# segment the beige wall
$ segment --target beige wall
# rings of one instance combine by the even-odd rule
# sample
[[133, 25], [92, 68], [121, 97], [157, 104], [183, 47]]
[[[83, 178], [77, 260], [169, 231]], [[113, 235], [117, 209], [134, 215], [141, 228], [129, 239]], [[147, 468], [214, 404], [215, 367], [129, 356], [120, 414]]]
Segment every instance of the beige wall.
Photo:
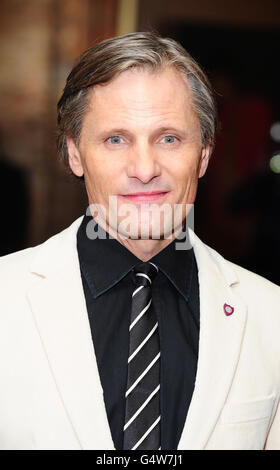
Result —
[[1, 63], [0, 88], [2, 111], [0, 115], [0, 131], [5, 155], [10, 161], [27, 171], [30, 191], [31, 210], [29, 224], [29, 244], [36, 244], [65, 227], [86, 208], [86, 199], [84, 189], [80, 183], [66, 175], [64, 169], [58, 161], [55, 146], [56, 118], [56, 103], [61, 93], [68, 73], [79, 54], [94, 42], [115, 35], [118, 0], [2, 0], [0, 20], [0, 55]]

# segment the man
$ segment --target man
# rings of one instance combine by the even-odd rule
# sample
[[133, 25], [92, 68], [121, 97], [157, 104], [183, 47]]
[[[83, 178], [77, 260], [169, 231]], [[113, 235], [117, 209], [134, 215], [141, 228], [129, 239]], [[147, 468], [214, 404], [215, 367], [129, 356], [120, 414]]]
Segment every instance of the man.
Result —
[[265, 279], [229, 262], [197, 238], [188, 222], [195, 199], [198, 179], [205, 174], [214, 141], [216, 117], [211, 89], [206, 77], [186, 51], [173, 40], [161, 38], [151, 33], [134, 33], [102, 42], [84, 53], [71, 72], [58, 105], [58, 148], [74, 175], [84, 180], [89, 202], [87, 215], [41, 245], [1, 258], [1, 393], [0, 448], [5, 449], [265, 449], [280, 449], [280, 413], [278, 409], [280, 386], [280, 325], [279, 288]]

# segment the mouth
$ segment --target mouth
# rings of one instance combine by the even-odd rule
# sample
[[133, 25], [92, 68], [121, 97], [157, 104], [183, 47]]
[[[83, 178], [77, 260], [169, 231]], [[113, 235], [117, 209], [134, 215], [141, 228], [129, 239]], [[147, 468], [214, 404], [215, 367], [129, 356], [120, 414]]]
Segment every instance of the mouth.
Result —
[[129, 201], [136, 203], [141, 203], [139, 202], [145, 203], [149, 203], [159, 201], [163, 199], [170, 191], [155, 191], [151, 192], [143, 192], [128, 194], [120, 194], [121, 197]]

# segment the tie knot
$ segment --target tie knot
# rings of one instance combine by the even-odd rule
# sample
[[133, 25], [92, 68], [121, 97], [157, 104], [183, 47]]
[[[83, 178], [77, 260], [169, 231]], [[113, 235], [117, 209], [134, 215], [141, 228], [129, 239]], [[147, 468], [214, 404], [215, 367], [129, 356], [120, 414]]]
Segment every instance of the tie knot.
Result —
[[136, 278], [136, 282], [138, 286], [142, 285], [146, 287], [152, 286], [151, 285], [155, 277], [158, 272], [158, 267], [154, 264], [150, 262], [143, 262], [138, 264], [134, 267], [134, 271]]

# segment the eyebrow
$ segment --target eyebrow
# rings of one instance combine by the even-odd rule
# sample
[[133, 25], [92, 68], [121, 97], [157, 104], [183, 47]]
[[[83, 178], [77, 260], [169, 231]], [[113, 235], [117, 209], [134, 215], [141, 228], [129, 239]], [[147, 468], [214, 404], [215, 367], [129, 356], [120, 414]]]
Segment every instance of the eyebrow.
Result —
[[157, 134], [166, 133], [164, 132], [173, 133], [171, 132], [177, 133], [181, 135], [186, 135], [186, 130], [172, 126], [163, 126], [159, 128], [152, 134]]
[[116, 128], [118, 127], [114, 128], [113, 128], [106, 130], [100, 132], [100, 135], [105, 136], [109, 135], [124, 134], [131, 134], [131, 132], [126, 129], [122, 128]]
[[[187, 132], [187, 130], [186, 130], [172, 126], [162, 126], [152, 131], [152, 136], [159, 134], [166, 133], [164, 132], [171, 133], [179, 134], [182, 136], [186, 136]], [[105, 137], [109, 135], [117, 135], [122, 134], [133, 135], [133, 133], [127, 129], [115, 127], [110, 129], [100, 132], [100, 137]]]

